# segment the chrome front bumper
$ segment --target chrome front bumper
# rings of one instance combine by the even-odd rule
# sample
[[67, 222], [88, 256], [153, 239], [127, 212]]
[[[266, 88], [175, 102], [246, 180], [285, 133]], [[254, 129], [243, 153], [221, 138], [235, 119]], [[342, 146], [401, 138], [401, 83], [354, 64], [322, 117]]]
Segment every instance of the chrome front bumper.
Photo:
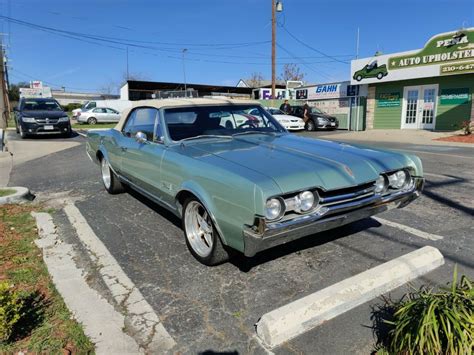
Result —
[[424, 178], [414, 178], [414, 183], [412, 188], [406, 191], [397, 192], [384, 196], [376, 195], [360, 200], [332, 206], [322, 207], [310, 214], [300, 216], [290, 220], [268, 224], [263, 217], [257, 217], [252, 226], [245, 226], [243, 234], [244, 240], [244, 254], [249, 257], [253, 256], [260, 251], [279, 245], [313, 234], [331, 229], [359, 220], [366, 218], [393, 208], [402, 208], [420, 196], [422, 190], [424, 185]]

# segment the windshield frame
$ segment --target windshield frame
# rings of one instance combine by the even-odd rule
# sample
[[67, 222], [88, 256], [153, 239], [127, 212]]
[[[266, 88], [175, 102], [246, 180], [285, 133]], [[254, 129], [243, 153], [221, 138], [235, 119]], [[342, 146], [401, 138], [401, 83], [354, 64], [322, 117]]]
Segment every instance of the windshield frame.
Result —
[[[163, 132], [164, 138], [165, 143], [169, 145], [183, 144], [186, 142], [199, 142], [201, 139], [192, 140], [194, 139], [180, 140], [173, 140], [169, 131], [167, 122], [166, 121], [166, 110], [180, 108], [187, 108], [192, 109], [198, 107], [225, 107], [235, 112], [244, 109], [249, 111], [256, 108], [260, 110], [261, 114], [277, 128], [277, 130], [272, 132], [276, 134], [288, 134], [287, 130], [270, 114], [259, 104], [219, 104], [198, 105], [174, 106], [163, 107], [159, 109], [160, 113], [160, 123], [163, 128]], [[268, 134], [268, 131], [263, 131], [261, 132], [255, 132], [255, 134]], [[209, 135], [209, 139], [218, 139], [212, 136], [214, 135]], [[232, 134], [227, 134], [228, 138], [233, 138]], [[244, 130], [234, 133], [244, 132], [246, 131]], [[256, 129], [248, 129], [248, 131]], [[202, 141], [206, 141], [203, 138]]]

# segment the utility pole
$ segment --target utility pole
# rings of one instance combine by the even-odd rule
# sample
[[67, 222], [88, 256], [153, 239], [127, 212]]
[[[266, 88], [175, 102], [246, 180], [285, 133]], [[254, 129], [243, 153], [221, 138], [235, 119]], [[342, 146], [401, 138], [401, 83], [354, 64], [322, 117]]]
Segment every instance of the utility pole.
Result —
[[129, 49], [127, 45], [126, 47], [126, 78], [128, 82], [129, 79]]
[[185, 54], [187, 51], [186, 47], [185, 49], [184, 47], [182, 50], [182, 57], [183, 73], [184, 83], [185, 97], [187, 97], [187, 84], [186, 79], [185, 62]]
[[4, 51], [2, 37], [0, 37], [1, 60], [0, 67], [0, 129], [5, 129], [7, 128], [9, 112], [9, 106], [7, 90], [5, 79], [5, 53]]
[[271, 0], [272, 4], [272, 52], [271, 57], [272, 55], [272, 70], [271, 68], [272, 74], [272, 100], [274, 100], [276, 95], [275, 96], [276, 88], [276, 33], [276, 12], [281, 12], [283, 9], [282, 2], [278, 0]]
[[271, 70], [272, 82], [272, 92], [271, 90], [272, 100], [276, 99], [275, 98], [276, 84], [276, 75], [275, 71], [276, 61], [276, 4], [275, 0], [271, 0], [272, 4], [272, 51], [271, 56], [272, 66]]

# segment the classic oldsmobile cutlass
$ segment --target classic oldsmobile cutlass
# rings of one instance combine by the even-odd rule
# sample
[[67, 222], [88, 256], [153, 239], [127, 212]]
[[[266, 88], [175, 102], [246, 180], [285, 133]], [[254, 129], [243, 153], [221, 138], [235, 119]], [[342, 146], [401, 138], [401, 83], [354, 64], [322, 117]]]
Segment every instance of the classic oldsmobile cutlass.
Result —
[[[173, 212], [182, 219], [184, 234], [190, 252], [203, 264], [212, 265], [227, 261], [230, 248], [251, 256], [262, 250], [371, 216], [394, 207], [403, 207], [419, 196], [424, 183], [421, 161], [417, 156], [321, 140], [299, 137], [288, 133], [273, 117], [256, 102], [221, 99], [167, 99], [139, 101], [124, 113], [115, 129], [88, 131], [87, 152], [91, 159], [100, 165], [103, 184], [108, 192], [113, 194], [124, 191], [124, 186], [129, 186]], [[251, 110], [253, 119], [230, 125], [226, 122], [233, 117], [247, 116]]]

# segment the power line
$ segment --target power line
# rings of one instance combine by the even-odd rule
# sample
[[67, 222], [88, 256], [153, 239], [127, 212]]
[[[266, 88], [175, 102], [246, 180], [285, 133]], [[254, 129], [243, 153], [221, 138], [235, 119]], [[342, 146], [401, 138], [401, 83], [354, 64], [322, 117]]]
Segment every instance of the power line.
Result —
[[[332, 80], [332, 77], [321, 71], [317, 70], [310, 66], [306, 62], [302, 61], [301, 64], [305, 66], [305, 67], [321, 76], [325, 77], [330, 80]], [[291, 56], [298, 60], [302, 60], [301, 59], [294, 55], [284, 47], [277, 43], [277, 46], [282, 50]]]
[[280, 24], [280, 27], [290, 36], [299, 43], [307, 48], [316, 52], [328, 58], [330, 58], [337, 62], [339, 62], [345, 64], [349, 64], [349, 62], [341, 60], [333, 56], [327, 54], [311, 46], [299, 39], [288, 30], [284, 25]]

